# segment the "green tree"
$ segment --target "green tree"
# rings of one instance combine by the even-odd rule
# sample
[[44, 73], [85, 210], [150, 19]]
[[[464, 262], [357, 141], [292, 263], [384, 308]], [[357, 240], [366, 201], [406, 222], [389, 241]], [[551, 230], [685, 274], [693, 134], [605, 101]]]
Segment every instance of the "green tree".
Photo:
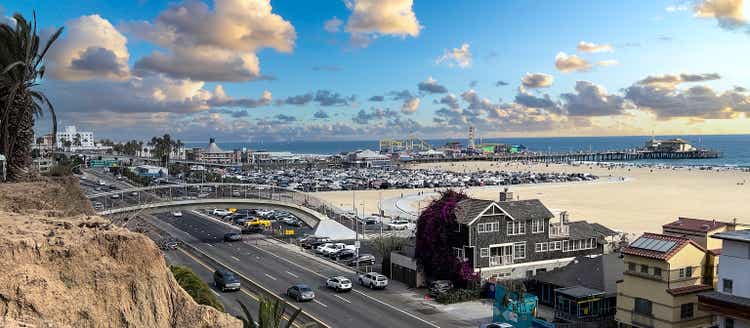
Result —
[[51, 115], [52, 121], [52, 136], [56, 138], [57, 128], [57, 120], [53, 105], [44, 93], [35, 89], [43, 79], [45, 71], [44, 58], [50, 48], [59, 37], [64, 29], [60, 28], [53, 32], [45, 44], [41, 44], [36, 25], [36, 17], [35, 12], [31, 21], [27, 21], [21, 14], [14, 14], [15, 26], [6, 23], [0, 24], [0, 144], [2, 151], [8, 159], [8, 181], [15, 181], [27, 180], [33, 177], [31, 151], [34, 135], [35, 117], [43, 115], [45, 107]]
[[77, 146], [75, 147], [80, 147], [82, 144], [81, 137], [80, 133], [76, 133], [73, 140], [73, 145]]
[[[284, 316], [287, 303], [279, 299], [275, 300], [276, 301], [266, 298], [262, 298], [259, 302], [258, 321], [255, 322], [250, 312], [244, 304], [238, 300], [238, 302], [242, 309], [245, 315], [245, 318], [240, 318], [243, 322], [243, 328], [282, 328], [281, 321]], [[299, 308], [288, 318], [287, 323], [282, 327], [291, 328], [301, 311]], [[313, 322], [299, 326], [302, 327], [310, 327], [315, 325]]]
[[169, 134], [165, 134], [164, 136], [160, 137], [154, 137], [149, 141], [148, 145], [154, 147], [153, 153], [156, 157], [160, 159], [163, 167], [166, 167], [169, 161], [171, 154], [183, 144], [180, 140], [173, 140]]
[[193, 271], [188, 268], [180, 266], [170, 266], [170, 269], [178, 283], [197, 303], [210, 306], [224, 312], [224, 310], [222, 305], [211, 291], [209, 286], [198, 277]]

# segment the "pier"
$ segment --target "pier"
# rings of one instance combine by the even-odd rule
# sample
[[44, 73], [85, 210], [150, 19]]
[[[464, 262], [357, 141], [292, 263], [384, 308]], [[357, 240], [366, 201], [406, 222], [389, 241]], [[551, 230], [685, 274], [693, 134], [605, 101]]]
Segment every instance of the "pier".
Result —
[[622, 151], [580, 152], [544, 153], [485, 154], [451, 158], [415, 158], [412, 162], [422, 163], [452, 161], [524, 161], [549, 163], [556, 162], [586, 161], [595, 162], [620, 161], [626, 161], [650, 159], [666, 159], [670, 160], [689, 159], [709, 159], [721, 157], [721, 152], [709, 150], [673, 151], [625, 150]]

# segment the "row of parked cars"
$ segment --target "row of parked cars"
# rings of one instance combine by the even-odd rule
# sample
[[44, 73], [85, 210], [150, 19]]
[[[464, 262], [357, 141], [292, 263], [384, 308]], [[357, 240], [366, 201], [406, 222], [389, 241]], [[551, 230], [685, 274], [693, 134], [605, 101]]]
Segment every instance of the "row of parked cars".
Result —
[[301, 247], [312, 250], [317, 254], [341, 262], [350, 266], [371, 266], [375, 264], [375, 257], [371, 254], [360, 254], [354, 245], [349, 245], [342, 243], [335, 243], [329, 237], [313, 236], [309, 236], [299, 239], [298, 241]]

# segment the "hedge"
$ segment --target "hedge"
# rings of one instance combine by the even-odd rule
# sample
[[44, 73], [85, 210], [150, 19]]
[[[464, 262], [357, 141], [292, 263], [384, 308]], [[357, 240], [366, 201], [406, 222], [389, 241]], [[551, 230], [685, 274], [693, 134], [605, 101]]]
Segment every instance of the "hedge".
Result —
[[222, 305], [211, 291], [209, 286], [198, 277], [193, 271], [188, 268], [180, 266], [170, 266], [170, 269], [178, 283], [198, 304], [207, 305], [215, 308], [221, 311], [225, 311]]
[[436, 298], [436, 302], [443, 304], [450, 304], [457, 303], [479, 299], [480, 297], [480, 291], [477, 289], [453, 289], [440, 294]]

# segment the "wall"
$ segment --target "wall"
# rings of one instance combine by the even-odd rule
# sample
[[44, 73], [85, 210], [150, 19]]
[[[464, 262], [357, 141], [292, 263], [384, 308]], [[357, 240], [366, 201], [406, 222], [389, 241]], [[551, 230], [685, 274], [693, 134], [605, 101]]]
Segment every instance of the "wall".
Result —
[[731, 279], [733, 281], [732, 294], [748, 298], [750, 298], [750, 279], [748, 279], [748, 268], [750, 268], [750, 252], [750, 243], [739, 242], [725, 239], [719, 263], [719, 278], [717, 291], [723, 292], [723, 278]]

